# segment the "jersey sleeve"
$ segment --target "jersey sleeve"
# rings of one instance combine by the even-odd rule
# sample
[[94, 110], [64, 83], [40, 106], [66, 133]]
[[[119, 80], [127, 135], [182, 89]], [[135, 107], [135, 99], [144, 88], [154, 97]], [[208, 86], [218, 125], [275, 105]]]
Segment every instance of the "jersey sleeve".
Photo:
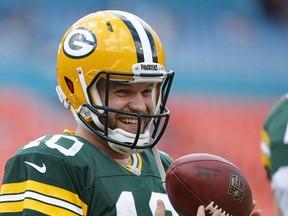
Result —
[[271, 179], [271, 165], [270, 154], [271, 156], [270, 143], [269, 136], [267, 132], [264, 128], [262, 128], [261, 133], [261, 145], [260, 143], [261, 149], [261, 155], [262, 163], [266, 172], [268, 180], [269, 179]]
[[[87, 206], [84, 201], [85, 193], [82, 189], [83, 187], [83, 180], [79, 176], [81, 173], [81, 169], [76, 169], [69, 161], [69, 157], [57, 149], [69, 149], [53, 141], [53, 137], [48, 138], [46, 137], [25, 146], [10, 159], [6, 163], [4, 176], [0, 196], [0, 215], [7, 215], [8, 213], [12, 215], [65, 215], [69, 216], [80, 215], [86, 215], [87, 211]], [[50, 146], [46, 143], [50, 139]]]
[[267, 172], [269, 178], [271, 179], [274, 174], [280, 167], [288, 165], [288, 126], [287, 128], [288, 122], [288, 99], [286, 94], [274, 105], [271, 111], [268, 115], [263, 125], [261, 133], [261, 149], [262, 161], [265, 168]]
[[167, 170], [172, 162], [173, 162], [173, 160], [167, 153], [160, 151], [160, 157], [162, 161], [163, 166], [165, 170], [166, 172]]

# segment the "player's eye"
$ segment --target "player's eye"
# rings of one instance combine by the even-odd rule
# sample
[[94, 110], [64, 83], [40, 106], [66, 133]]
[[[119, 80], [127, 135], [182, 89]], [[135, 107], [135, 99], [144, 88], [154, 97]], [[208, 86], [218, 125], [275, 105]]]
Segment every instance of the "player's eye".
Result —
[[142, 95], [147, 96], [151, 95], [152, 91], [152, 87], [150, 90], [150, 88], [148, 89], [144, 89], [146, 90], [142, 91]]
[[124, 96], [128, 94], [129, 94], [129, 90], [127, 89], [119, 89], [115, 91], [115, 95], [116, 94], [119, 96]]

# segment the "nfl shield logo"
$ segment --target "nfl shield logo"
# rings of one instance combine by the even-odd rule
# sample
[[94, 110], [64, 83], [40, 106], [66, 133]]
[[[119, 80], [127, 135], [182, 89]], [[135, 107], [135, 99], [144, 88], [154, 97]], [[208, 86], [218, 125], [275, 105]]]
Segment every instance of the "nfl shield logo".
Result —
[[233, 200], [233, 201], [238, 200], [241, 202], [243, 201], [244, 193], [244, 182], [242, 178], [237, 174], [235, 173], [231, 173], [230, 176], [230, 182], [229, 186], [228, 191], [227, 193], [232, 196]]

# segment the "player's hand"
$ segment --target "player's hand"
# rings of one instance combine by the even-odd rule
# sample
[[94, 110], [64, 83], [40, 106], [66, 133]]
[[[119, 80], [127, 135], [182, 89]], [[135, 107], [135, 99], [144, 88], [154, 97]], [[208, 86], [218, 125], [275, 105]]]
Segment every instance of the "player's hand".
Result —
[[[155, 216], [165, 216], [165, 206], [162, 200], [157, 200], [157, 207], [155, 212]], [[205, 216], [205, 209], [203, 205], [200, 205], [197, 212], [197, 216]], [[262, 214], [261, 209], [260, 211], [259, 209], [254, 211], [249, 215], [252, 216], [261, 216]], [[212, 216], [219, 216], [221, 215], [221, 211], [220, 210], [216, 210], [213, 214]], [[255, 207], [256, 203], [257, 202], [253, 201], [253, 208]]]
[[157, 205], [155, 213], [155, 216], [165, 216], [165, 210], [166, 212], [165, 207], [165, 206], [162, 200], [158, 199], [160, 200], [157, 200]]
[[[252, 216], [261, 216], [262, 214], [261, 210], [260, 209], [256, 209], [258, 210], [252, 211], [253, 212], [249, 215]], [[256, 205], [256, 201], [253, 201], [253, 209], [254, 209]]]
[[[157, 207], [155, 212], [155, 216], [165, 216], [165, 206], [162, 200], [157, 200]], [[202, 205], [200, 206], [199, 207], [197, 212], [197, 216], [205, 216], [205, 210], [203, 205]], [[221, 216], [221, 212], [220, 210], [216, 210], [213, 214], [212, 216]], [[257, 216], [259, 215], [254, 215]]]

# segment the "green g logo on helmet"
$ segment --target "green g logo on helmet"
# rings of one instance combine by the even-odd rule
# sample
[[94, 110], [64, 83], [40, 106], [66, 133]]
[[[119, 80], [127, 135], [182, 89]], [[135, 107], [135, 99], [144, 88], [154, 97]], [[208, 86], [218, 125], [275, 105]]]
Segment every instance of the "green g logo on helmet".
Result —
[[82, 58], [87, 56], [93, 52], [95, 50], [96, 46], [96, 38], [93, 32], [87, 29], [82, 28], [78, 28], [71, 31], [67, 36], [64, 42], [63, 47], [64, 52], [68, 57], [75, 58]]

